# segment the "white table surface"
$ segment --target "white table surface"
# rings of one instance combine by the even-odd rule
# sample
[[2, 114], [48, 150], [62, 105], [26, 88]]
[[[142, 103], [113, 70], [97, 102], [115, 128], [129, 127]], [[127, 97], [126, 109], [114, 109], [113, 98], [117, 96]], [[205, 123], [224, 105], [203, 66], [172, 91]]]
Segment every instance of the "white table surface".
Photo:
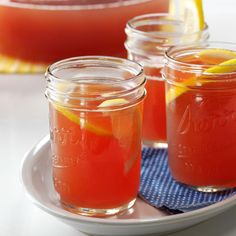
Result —
[[[48, 133], [47, 103], [43, 93], [45, 84], [43, 77], [32, 78], [31, 76], [13, 76], [9, 77], [0, 75], [0, 184], [1, 188], [0, 193], [0, 236], [39, 236], [43, 235], [72, 236], [81, 236], [85, 235], [62, 223], [33, 205], [26, 197], [23, 189], [19, 182], [19, 169], [22, 158], [25, 152], [41, 138]], [[206, 20], [210, 26], [211, 40], [236, 41], [236, 31], [234, 25], [236, 21], [236, 0], [204, 0]], [[198, 225], [177, 233], [171, 234], [173, 236], [201, 235], [216, 236], [236, 236], [236, 207], [235, 207], [220, 215]]]

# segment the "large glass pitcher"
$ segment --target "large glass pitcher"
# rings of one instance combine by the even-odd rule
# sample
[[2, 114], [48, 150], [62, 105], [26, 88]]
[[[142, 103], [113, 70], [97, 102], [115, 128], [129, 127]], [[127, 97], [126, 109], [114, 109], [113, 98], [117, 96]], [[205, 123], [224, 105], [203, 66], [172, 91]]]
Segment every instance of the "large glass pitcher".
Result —
[[168, 9], [168, 0], [0, 0], [0, 54], [32, 62], [49, 63], [64, 58], [83, 55], [105, 55], [125, 57], [125, 50], [123, 46], [125, 39], [124, 27], [128, 20], [137, 15], [153, 12], [163, 12]]

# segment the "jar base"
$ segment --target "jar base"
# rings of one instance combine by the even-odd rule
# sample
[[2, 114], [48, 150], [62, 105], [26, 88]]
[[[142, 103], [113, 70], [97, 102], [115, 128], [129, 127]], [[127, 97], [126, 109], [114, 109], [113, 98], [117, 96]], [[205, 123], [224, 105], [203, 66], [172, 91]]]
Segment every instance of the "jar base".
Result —
[[178, 183], [190, 188], [191, 188], [200, 192], [212, 193], [216, 192], [225, 191], [233, 188], [221, 186], [196, 186], [190, 185], [177, 181]]
[[70, 212], [81, 215], [85, 216], [104, 217], [114, 215], [124, 211], [127, 210], [133, 206], [136, 200], [136, 198], [130, 201], [130, 202], [118, 207], [109, 209], [100, 209], [81, 207], [71, 205], [62, 201], [61, 202], [62, 205], [64, 209]]
[[145, 148], [145, 146], [148, 147], [163, 149], [167, 149], [168, 147], [168, 145], [166, 141], [161, 141], [163, 140], [159, 141], [145, 140], [143, 140], [142, 143]]

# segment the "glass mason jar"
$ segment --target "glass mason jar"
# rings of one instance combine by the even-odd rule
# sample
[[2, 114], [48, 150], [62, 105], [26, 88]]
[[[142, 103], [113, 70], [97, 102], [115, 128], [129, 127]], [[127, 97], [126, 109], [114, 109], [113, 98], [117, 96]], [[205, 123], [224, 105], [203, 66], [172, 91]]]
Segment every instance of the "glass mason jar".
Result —
[[165, 84], [161, 76], [161, 70], [163, 66], [163, 59], [165, 51], [171, 46], [183, 42], [204, 41], [208, 39], [209, 36], [207, 24], [203, 30], [189, 34], [185, 34], [183, 31], [183, 22], [179, 20], [173, 19], [167, 14], [149, 14], [139, 16], [132, 19], [127, 23], [125, 31], [126, 31], [127, 37], [125, 44], [128, 54], [128, 58], [141, 64], [144, 68], [144, 72], [147, 79], [146, 89], [147, 91], [147, 95], [144, 104], [143, 141], [144, 144], [149, 146], [163, 148], [167, 148], [166, 137], [166, 119], [165, 96]]
[[236, 133], [236, 44], [206, 42], [190, 45], [173, 47], [168, 50], [166, 54], [166, 60], [163, 72], [164, 77], [167, 82], [166, 94], [167, 112], [168, 155], [171, 172], [176, 181], [191, 186], [200, 191], [211, 192], [218, 191], [230, 188], [236, 187], [236, 141], [235, 137]]
[[46, 96], [49, 102], [50, 130], [52, 157], [53, 180], [55, 189], [59, 195], [62, 205], [68, 210], [80, 214], [101, 216], [115, 214], [131, 207], [134, 203], [138, 192], [140, 177], [141, 143], [142, 113], [143, 100], [145, 96], [145, 81], [142, 68], [139, 64], [128, 60], [111, 57], [91, 56], [93, 57], [78, 57], [60, 61], [50, 66], [46, 74], [47, 83]]

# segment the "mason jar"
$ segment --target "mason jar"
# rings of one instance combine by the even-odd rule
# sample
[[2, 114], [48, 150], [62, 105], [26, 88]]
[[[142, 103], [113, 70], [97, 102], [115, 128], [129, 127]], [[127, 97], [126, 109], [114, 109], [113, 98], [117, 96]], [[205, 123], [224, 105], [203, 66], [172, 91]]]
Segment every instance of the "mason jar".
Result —
[[53, 183], [61, 203], [67, 210], [84, 215], [102, 216], [115, 214], [131, 207], [134, 203], [139, 189], [141, 150], [142, 108], [145, 95], [145, 80], [142, 67], [138, 64], [129, 60], [111, 57], [95, 56], [89, 56], [66, 59], [52, 64], [48, 69], [46, 75], [47, 82], [46, 95], [49, 103], [50, 133], [52, 156]]
[[144, 72], [147, 79], [146, 88], [147, 92], [147, 96], [144, 103], [144, 112], [143, 133], [142, 137], [144, 145], [161, 148], [167, 148], [166, 122], [165, 88], [165, 83], [162, 78], [161, 74], [161, 70], [163, 67], [163, 59], [165, 51], [171, 46], [178, 44], [182, 42], [205, 41], [209, 38], [208, 26], [207, 25], [201, 30], [196, 32], [186, 33], [184, 31], [184, 22], [173, 18], [167, 14], [148, 14], [136, 17], [130, 20], [127, 24], [125, 30], [127, 37], [125, 44], [126, 49], [128, 53], [128, 58], [141, 64], [144, 68]]
[[167, 127], [168, 153], [168, 161], [171, 172], [175, 180], [203, 192], [214, 192], [236, 187], [236, 141], [235, 137], [236, 133], [236, 44], [224, 43], [205, 42], [201, 43], [172, 47], [166, 53], [166, 59], [163, 71], [163, 75], [166, 81]]

